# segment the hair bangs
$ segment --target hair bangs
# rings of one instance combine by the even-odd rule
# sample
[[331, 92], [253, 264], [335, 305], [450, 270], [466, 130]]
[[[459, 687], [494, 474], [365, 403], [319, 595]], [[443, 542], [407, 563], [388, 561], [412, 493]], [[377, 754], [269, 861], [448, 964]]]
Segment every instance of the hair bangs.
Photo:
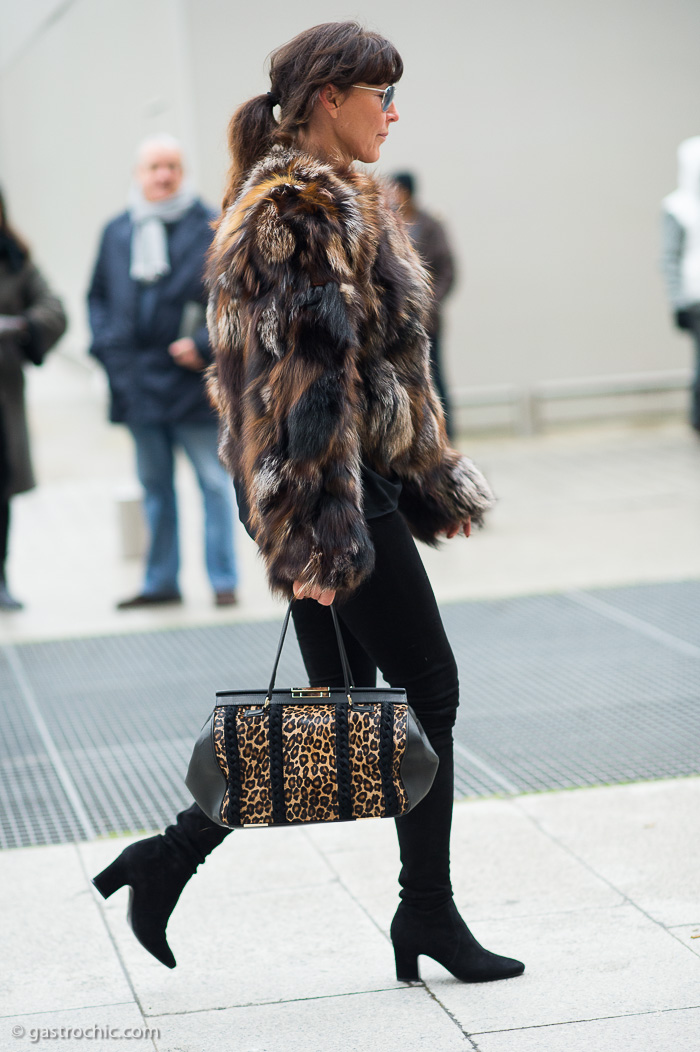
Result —
[[368, 34], [365, 40], [366, 47], [364, 55], [360, 57], [354, 72], [354, 79], [369, 84], [391, 84], [396, 83], [400, 80], [403, 73], [403, 62], [399, 53], [392, 43], [384, 38], [374, 34]]

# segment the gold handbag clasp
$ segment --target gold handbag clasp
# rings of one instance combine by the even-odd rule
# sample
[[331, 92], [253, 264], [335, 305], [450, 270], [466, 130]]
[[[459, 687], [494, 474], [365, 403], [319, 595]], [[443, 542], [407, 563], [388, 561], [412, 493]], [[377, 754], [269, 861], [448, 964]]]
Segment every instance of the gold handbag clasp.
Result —
[[330, 698], [330, 687], [293, 687], [291, 690], [291, 694], [293, 698]]

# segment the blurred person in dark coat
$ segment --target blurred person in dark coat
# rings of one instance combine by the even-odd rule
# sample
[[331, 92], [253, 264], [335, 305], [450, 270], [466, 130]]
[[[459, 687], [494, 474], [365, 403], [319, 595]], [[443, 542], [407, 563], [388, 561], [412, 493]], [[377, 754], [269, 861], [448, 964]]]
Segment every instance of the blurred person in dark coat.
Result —
[[0, 193], [0, 610], [18, 610], [23, 606], [8, 590], [6, 575], [10, 522], [10, 500], [12, 496], [32, 489], [35, 483], [31, 460], [24, 391], [24, 366], [28, 363], [41, 365], [45, 355], [66, 330], [66, 319], [61, 302], [52, 292], [33, 261], [26, 245], [9, 224], [3, 198]]
[[662, 265], [670, 307], [677, 327], [688, 332], [695, 344], [695, 372], [691, 393], [691, 426], [700, 433], [700, 135], [682, 141], [678, 149], [678, 188], [663, 199], [662, 206], [663, 230]]
[[229, 477], [218, 459], [218, 422], [206, 394], [204, 372], [212, 357], [205, 319], [206, 296], [203, 281], [206, 254], [211, 242], [213, 212], [202, 203], [184, 178], [181, 148], [176, 140], [166, 135], [146, 140], [139, 150], [128, 210], [109, 222], [104, 231], [88, 295], [89, 314], [93, 337], [90, 353], [100, 361], [107, 373], [111, 397], [110, 420], [128, 425], [135, 443], [137, 471], [144, 493], [144, 508], [150, 536], [142, 591], [117, 605], [122, 609], [181, 602], [179, 583], [179, 544], [177, 505], [174, 481], [175, 451], [180, 446], [192, 463], [203, 496], [205, 528], [205, 563], [217, 606], [235, 604], [237, 577], [233, 543], [234, 517], [233, 491]]
[[447, 434], [450, 440], [454, 440], [454, 429], [449, 394], [442, 367], [441, 346], [441, 309], [443, 300], [453, 287], [455, 276], [454, 260], [444, 226], [437, 219], [420, 208], [416, 201], [416, 180], [412, 173], [402, 172], [393, 177], [396, 186], [400, 212], [406, 224], [409, 235], [432, 278], [433, 303], [427, 326], [430, 343], [430, 360], [432, 377], [443, 404]]

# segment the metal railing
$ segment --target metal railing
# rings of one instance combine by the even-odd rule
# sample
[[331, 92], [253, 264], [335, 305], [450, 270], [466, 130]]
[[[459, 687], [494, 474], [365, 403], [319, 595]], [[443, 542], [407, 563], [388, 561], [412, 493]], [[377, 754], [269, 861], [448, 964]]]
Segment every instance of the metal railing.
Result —
[[[454, 409], [464, 417], [464, 411], [505, 408], [509, 411], [509, 426], [520, 434], [533, 434], [543, 428], [547, 407], [555, 403], [620, 398], [627, 396], [649, 396], [647, 406], [635, 406], [634, 415], [657, 414], [660, 410], [655, 396], [687, 391], [691, 383], [691, 373], [687, 368], [639, 373], [540, 381], [529, 387], [507, 384], [453, 389], [452, 396]], [[618, 401], [607, 413], [596, 413], [597, 417], [627, 415]], [[571, 414], [571, 420], [588, 418], [590, 413]]]

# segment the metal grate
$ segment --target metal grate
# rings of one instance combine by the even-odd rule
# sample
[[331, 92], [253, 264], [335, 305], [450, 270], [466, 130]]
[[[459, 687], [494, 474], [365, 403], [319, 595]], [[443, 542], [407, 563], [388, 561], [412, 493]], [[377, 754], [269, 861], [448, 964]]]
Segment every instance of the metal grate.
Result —
[[[462, 699], [456, 730], [456, 794], [476, 796], [686, 775], [700, 772], [698, 684], [700, 680], [700, 634], [696, 612], [700, 604], [700, 581], [584, 593], [450, 604], [441, 610], [460, 668]], [[215, 690], [262, 683], [278, 640], [279, 622], [225, 625], [0, 648], [0, 847], [66, 842], [112, 833], [159, 828], [190, 799], [182, 781], [195, 736], [211, 709]], [[282, 657], [278, 683], [304, 682], [305, 677], [296, 642], [291, 636]]]
[[[686, 640], [676, 637], [658, 614], [673, 608], [675, 592], [684, 608], [700, 605], [700, 583], [647, 586], [591, 593], [587, 596], [547, 596], [444, 607], [443, 615], [460, 667], [463, 694], [456, 738], [498, 776], [486, 782], [492, 790], [539, 790], [693, 774], [700, 771], [698, 687], [700, 644], [694, 653], [691, 620], [686, 625]], [[461, 762], [457, 785], [467, 794], [482, 794], [483, 771], [467, 769]], [[628, 622], [618, 620], [618, 611], [630, 615]], [[580, 602], [587, 598], [594, 600], [593, 608]]]
[[0, 650], [0, 845], [4, 847], [74, 841], [84, 835], [81, 825], [57, 775], [56, 770], [32, 721], [28, 716], [25, 699], [4, 653]]

